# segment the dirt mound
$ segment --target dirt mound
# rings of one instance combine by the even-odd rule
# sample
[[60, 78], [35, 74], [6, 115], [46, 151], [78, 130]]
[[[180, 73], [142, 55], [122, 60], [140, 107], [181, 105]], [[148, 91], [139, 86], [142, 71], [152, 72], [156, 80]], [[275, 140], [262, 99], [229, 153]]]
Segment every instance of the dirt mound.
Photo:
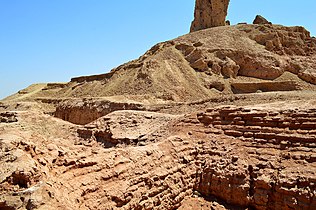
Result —
[[208, 98], [222, 94], [233, 94], [231, 83], [237, 83], [246, 77], [250, 79], [255, 78], [260, 79], [262, 83], [269, 79], [272, 83], [286, 72], [291, 72], [299, 78], [299, 84], [305, 86], [310, 83], [315, 84], [316, 66], [315, 62], [316, 40], [302, 27], [288, 27], [267, 24], [263, 25], [242, 25], [217, 27], [191, 33], [170, 41], [158, 44], [153, 47], [140, 58], [117, 67], [107, 74], [74, 78], [67, 84], [55, 84], [34, 86], [7, 99], [27, 100], [37, 98], [69, 98], [123, 96], [127, 98], [138, 98], [138, 102], [144, 98], [154, 98], [154, 100], [173, 101], [194, 101]]

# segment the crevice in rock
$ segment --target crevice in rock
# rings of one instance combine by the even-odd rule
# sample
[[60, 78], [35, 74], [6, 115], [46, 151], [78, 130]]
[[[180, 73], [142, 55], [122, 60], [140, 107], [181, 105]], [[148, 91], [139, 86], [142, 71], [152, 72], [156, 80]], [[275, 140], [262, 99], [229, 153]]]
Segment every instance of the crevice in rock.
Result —
[[254, 178], [255, 180], [254, 170], [252, 165], [249, 165], [248, 168], [248, 172], [250, 177], [249, 184], [250, 185], [249, 192], [249, 196], [252, 197], [254, 196], [255, 192], [255, 186], [254, 181], [255, 183]]
[[12, 207], [6, 204], [5, 200], [4, 202], [0, 202], [0, 209], [3, 210], [14, 210], [17, 208], [13, 207]]
[[23, 172], [15, 171], [17, 172], [15, 172], [9, 177], [8, 177], [7, 181], [11, 183], [13, 185], [17, 185], [21, 188], [28, 188], [31, 182], [30, 177], [31, 179], [31, 177]]

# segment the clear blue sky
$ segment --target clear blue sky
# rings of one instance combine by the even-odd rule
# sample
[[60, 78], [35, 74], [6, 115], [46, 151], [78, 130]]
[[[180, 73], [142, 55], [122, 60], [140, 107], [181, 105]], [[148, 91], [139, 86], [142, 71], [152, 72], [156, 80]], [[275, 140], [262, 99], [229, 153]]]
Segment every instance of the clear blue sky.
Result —
[[[103, 0], [0, 0], [0, 98], [7, 96], [33, 83], [46, 82], [69, 81], [71, 77], [103, 73], [107, 72], [114, 67], [132, 59], [137, 58], [153, 45], [159, 42], [175, 38], [188, 32], [193, 17], [194, 5], [195, 0], [135, 0], [131, 1]], [[251, 23], [256, 14], [261, 14], [272, 22], [287, 25], [302, 25], [312, 32], [312, 35], [316, 35], [316, 0], [297, 1], [291, 0], [267, 0], [263, 1], [243, 0], [231, 0], [228, 19], [234, 24], [241, 22]]]

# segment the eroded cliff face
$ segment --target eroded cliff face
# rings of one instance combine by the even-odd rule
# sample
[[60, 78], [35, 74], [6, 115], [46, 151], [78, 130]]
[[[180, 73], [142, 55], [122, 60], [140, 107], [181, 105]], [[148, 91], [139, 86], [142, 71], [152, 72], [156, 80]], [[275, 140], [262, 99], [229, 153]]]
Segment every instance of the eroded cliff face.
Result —
[[196, 4], [195, 8], [194, 19], [191, 26], [190, 32], [192, 32], [196, 31], [213, 27], [222, 26], [226, 25], [225, 24], [226, 17], [227, 15], [228, 7], [230, 0], [196, 0]]
[[[0, 209], [148, 209], [193, 209], [183, 207], [183, 201], [198, 194], [207, 198], [214, 197], [227, 203], [233, 205], [234, 209], [315, 209], [316, 159], [315, 152], [316, 119], [315, 108], [316, 100], [299, 106], [288, 102], [250, 107], [238, 106], [222, 106], [215, 108], [211, 107], [197, 113], [179, 116], [160, 113], [137, 111], [116, 111], [85, 126], [71, 124], [36, 111], [15, 113], [18, 119], [15, 123], [0, 123], [0, 161], [2, 173], [0, 175]], [[233, 209], [218, 206], [213, 209]]]

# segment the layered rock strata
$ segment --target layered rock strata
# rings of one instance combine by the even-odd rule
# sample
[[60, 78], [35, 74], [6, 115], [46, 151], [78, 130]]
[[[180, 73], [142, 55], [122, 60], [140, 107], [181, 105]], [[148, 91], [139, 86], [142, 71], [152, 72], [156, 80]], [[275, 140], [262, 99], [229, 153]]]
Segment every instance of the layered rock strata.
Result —
[[107, 100], [78, 99], [76, 100], [65, 100], [59, 103], [54, 114], [55, 117], [71, 122], [75, 124], [84, 125], [96, 120], [101, 117], [114, 111], [121, 110], [145, 110], [145, 106], [143, 104], [130, 102], [131, 103], [125, 102], [118, 102]]
[[[315, 189], [316, 179], [315, 169], [316, 165], [316, 120], [315, 109], [297, 110], [267, 110], [236, 107], [224, 107], [217, 109], [211, 109], [198, 115], [198, 119], [206, 126], [206, 132], [216, 139], [215, 135], [223, 134], [232, 138], [225, 138], [221, 141], [215, 140], [207, 147], [211, 149], [209, 154], [214, 156], [203, 160], [202, 167], [198, 177], [196, 189], [206, 196], [215, 196], [224, 200], [228, 203], [244, 207], [259, 209], [314, 209], [316, 205]], [[221, 144], [223, 148], [219, 149]]]
[[316, 122], [315, 109], [293, 109], [255, 108], [226, 106], [217, 108], [211, 108], [196, 114], [181, 116], [174, 116], [149, 112], [125, 111], [116, 111], [86, 126], [75, 126], [50, 116], [37, 113], [19, 113], [19, 121], [15, 124], [0, 124], [0, 148], [2, 152], [0, 159], [3, 173], [0, 174], [0, 208], [22, 209], [26, 208], [43, 209], [175, 209], [181, 206], [183, 200], [197, 193], [207, 198], [216, 198], [239, 208], [274, 209], [315, 209], [316, 205], [315, 191], [316, 179]]

